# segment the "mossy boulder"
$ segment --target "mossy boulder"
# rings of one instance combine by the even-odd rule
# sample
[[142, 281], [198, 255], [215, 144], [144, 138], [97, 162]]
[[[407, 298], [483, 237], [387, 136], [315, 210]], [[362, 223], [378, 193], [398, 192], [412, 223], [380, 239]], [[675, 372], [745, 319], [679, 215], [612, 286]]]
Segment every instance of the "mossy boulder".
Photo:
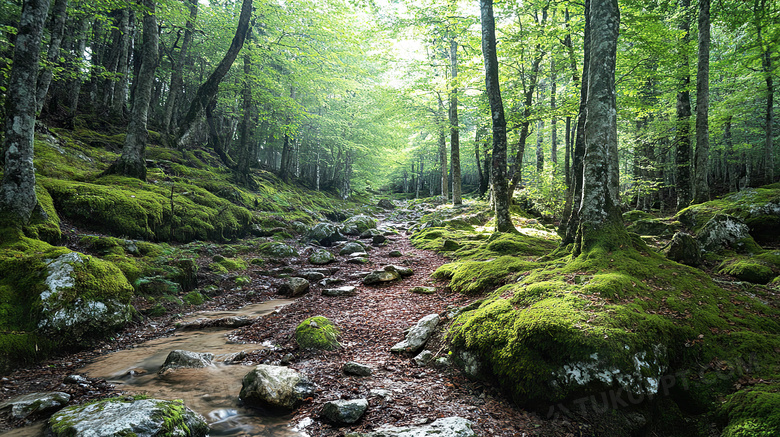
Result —
[[302, 404], [304, 400], [314, 394], [314, 384], [304, 375], [287, 367], [267, 365], [258, 365], [243, 378], [239, 398], [248, 405], [256, 406], [289, 412]]
[[72, 251], [46, 263], [45, 290], [40, 294], [41, 308], [41, 315], [38, 327], [40, 331], [67, 344], [80, 345], [87, 345], [95, 338], [100, 338], [129, 322], [132, 316], [132, 308], [129, 304], [133, 289], [119, 269], [107, 262]]
[[753, 387], [745, 388], [728, 396], [720, 407], [719, 412], [727, 422], [727, 426], [723, 430], [722, 437], [767, 437], [780, 435], [780, 389], [777, 384], [774, 383], [768, 386], [757, 385]]
[[667, 258], [671, 260], [695, 267], [700, 265], [702, 260], [701, 252], [701, 248], [697, 240], [692, 235], [682, 232], [678, 232], [674, 234], [669, 247], [666, 253]]
[[709, 251], [717, 251], [726, 248], [733, 248], [739, 250], [743, 250], [750, 247], [745, 245], [745, 240], [750, 239], [749, 229], [740, 219], [723, 214], [716, 214], [697, 232], [696, 237], [704, 250]]
[[756, 260], [741, 258], [726, 261], [721, 267], [719, 273], [733, 276], [741, 280], [758, 284], [767, 284], [777, 276], [772, 268]]
[[357, 215], [345, 220], [342, 224], [342, 232], [347, 235], [359, 235], [369, 229], [376, 228], [377, 224], [377, 220], [365, 215]]
[[640, 235], [661, 236], [668, 236], [673, 234], [674, 231], [674, 227], [658, 219], [652, 218], [648, 219], [639, 219], [629, 226], [627, 228], [628, 231], [636, 233]]
[[295, 332], [295, 337], [296, 341], [301, 348], [306, 349], [333, 350], [341, 347], [337, 340], [339, 333], [338, 328], [328, 319], [322, 316], [316, 316], [305, 320], [296, 327]]
[[474, 294], [494, 288], [511, 281], [520, 273], [526, 272], [538, 266], [536, 262], [529, 262], [513, 256], [502, 256], [495, 259], [484, 261], [461, 261], [440, 266], [432, 275], [435, 279], [449, 279], [451, 288], [455, 291], [467, 294]]
[[327, 250], [323, 249], [319, 249], [312, 254], [309, 258], [309, 263], [316, 265], [324, 265], [336, 261], [335, 257], [332, 253]]
[[109, 437], [130, 436], [167, 436], [199, 437], [208, 435], [209, 428], [203, 417], [186, 407], [181, 400], [136, 399], [131, 397], [113, 398], [92, 403], [65, 408], [51, 417], [47, 423], [46, 434], [56, 437], [90, 436], [97, 435]]
[[322, 222], [317, 224], [306, 233], [303, 240], [307, 242], [315, 242], [323, 246], [329, 247], [334, 243], [338, 241], [344, 241], [346, 239], [335, 225], [326, 222]]
[[258, 251], [272, 258], [286, 258], [297, 257], [298, 255], [297, 251], [288, 245], [284, 243], [278, 242], [270, 242], [262, 244], [258, 247]]

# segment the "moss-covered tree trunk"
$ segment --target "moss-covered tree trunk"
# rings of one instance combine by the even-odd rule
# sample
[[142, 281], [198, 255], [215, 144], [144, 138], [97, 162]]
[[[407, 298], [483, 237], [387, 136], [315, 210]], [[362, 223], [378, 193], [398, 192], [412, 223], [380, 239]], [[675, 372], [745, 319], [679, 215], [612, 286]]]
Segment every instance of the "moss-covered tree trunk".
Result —
[[8, 84], [6, 104], [5, 136], [3, 145], [4, 167], [3, 179], [0, 188], [0, 222], [17, 225], [28, 222], [37, 205], [35, 171], [33, 166], [34, 144], [34, 131], [37, 106], [36, 99], [38, 67], [43, 29], [49, 6], [49, 0], [24, 0], [15, 43], [13, 63]]
[[53, 75], [53, 67], [58, 63], [60, 56], [60, 49], [64, 34], [65, 25], [67, 18], [67, 0], [56, 0], [52, 8], [50, 26], [50, 40], [46, 58], [49, 65], [44, 68], [40, 73], [37, 81], [36, 104], [38, 113], [42, 110], [44, 103]]
[[678, 28], [682, 33], [682, 39], [679, 46], [678, 87], [676, 107], [676, 136], [675, 140], [676, 160], [676, 178], [677, 210], [683, 209], [688, 206], [692, 199], [691, 132], [690, 119], [691, 115], [690, 92], [690, 78], [688, 54], [688, 46], [690, 38], [690, 0], [680, 0], [680, 6], [682, 14]]
[[493, 130], [493, 160], [491, 168], [492, 186], [496, 217], [496, 232], [516, 232], [509, 213], [509, 199], [507, 179], [507, 142], [506, 123], [499, 82], [497, 53], [496, 49], [495, 24], [492, 0], [480, 0], [480, 4], [482, 28], [482, 45], [486, 75], [486, 87], [491, 111]]
[[585, 252], [597, 245], [604, 245], [610, 249], [617, 248], [630, 241], [622, 221], [619, 203], [619, 175], [615, 75], [616, 55], [619, 24], [619, 10], [617, 0], [591, 0], [588, 12], [590, 20], [590, 64], [588, 70], [588, 87], [585, 123], [585, 154], [583, 158], [583, 174], [582, 203], [579, 209], [579, 223], [574, 254]]
[[134, 97], [130, 120], [121, 156], [107, 170], [103, 174], [121, 174], [146, 181], [146, 173], [145, 152], [147, 136], [147, 121], [155, 70], [158, 62], [158, 32], [154, 0], [144, 0], [142, 59], [140, 69], [136, 81]]
[[695, 158], [694, 203], [702, 203], [709, 200], [709, 185], [708, 181], [709, 165], [709, 122], [708, 118], [709, 100], [709, 65], [710, 43], [710, 0], [699, 0], [698, 33], [698, 54], [697, 77], [696, 116], [696, 143]]

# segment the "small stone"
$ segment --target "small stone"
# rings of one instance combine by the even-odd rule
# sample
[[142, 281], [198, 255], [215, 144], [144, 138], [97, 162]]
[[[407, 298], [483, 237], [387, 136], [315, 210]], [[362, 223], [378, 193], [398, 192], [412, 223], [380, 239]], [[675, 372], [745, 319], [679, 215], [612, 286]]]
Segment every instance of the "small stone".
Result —
[[375, 245], [379, 245], [385, 242], [388, 239], [383, 235], [377, 235], [372, 237], [372, 244]]
[[318, 282], [319, 285], [323, 287], [327, 287], [340, 284], [344, 282], [344, 280], [340, 278], [326, 278]]
[[302, 270], [295, 273], [294, 276], [303, 278], [309, 281], [314, 282], [319, 281], [325, 278], [325, 274], [321, 272], [310, 270]]
[[63, 382], [67, 384], [82, 384], [89, 383], [89, 380], [85, 377], [81, 375], [75, 374], [71, 375], [69, 375], [64, 378]]
[[363, 278], [363, 283], [367, 285], [371, 285], [376, 284], [383, 282], [389, 282], [400, 278], [401, 276], [399, 272], [393, 269], [389, 270], [373, 271]]
[[418, 355], [413, 358], [414, 363], [421, 367], [426, 366], [433, 358], [433, 353], [428, 350], [422, 350]]
[[401, 277], [405, 277], [412, 276], [414, 271], [410, 268], [396, 265], [389, 265], [384, 267], [385, 272], [386, 271], [396, 271]]
[[349, 242], [339, 251], [339, 255], [349, 255], [355, 253], [364, 253], [365, 249], [360, 243], [354, 242]]
[[390, 252], [389, 251], [388, 256], [393, 257], [399, 257], [403, 256], [402, 252], [398, 250], [394, 250]]
[[362, 416], [368, 408], [368, 401], [365, 399], [357, 399], [353, 400], [338, 400], [326, 402], [323, 406], [321, 412], [321, 416], [328, 421], [335, 424], [351, 424], [357, 422]]
[[342, 371], [346, 374], [361, 376], [369, 376], [372, 374], [372, 370], [369, 366], [355, 362], [350, 361], [344, 364]]
[[435, 293], [435, 288], [433, 287], [421, 286], [417, 286], [410, 289], [408, 290], [412, 293], [419, 294], [423, 294], [427, 295]]
[[323, 249], [320, 249], [315, 252], [309, 257], [309, 263], [317, 265], [322, 265], [330, 263], [336, 261], [335, 256], [327, 250]]
[[10, 415], [15, 419], [23, 419], [34, 414], [40, 414], [58, 410], [65, 406], [70, 400], [70, 395], [62, 392], [48, 392], [44, 393], [32, 393], [16, 397], [8, 400], [0, 404], [0, 411], [6, 410], [10, 410]]
[[390, 390], [382, 389], [370, 389], [369, 391], [369, 395], [375, 397], [380, 397], [386, 399], [388, 399], [392, 398], [392, 393]]
[[343, 287], [323, 289], [322, 294], [324, 296], [334, 297], [349, 296], [353, 296], [357, 294], [357, 288], [353, 286], [341, 286]]
[[368, 263], [369, 262], [368, 258], [361, 257], [357, 257], [355, 258], [351, 258], [346, 261], [348, 263], [353, 264], [364, 265]]
[[439, 323], [440, 319], [437, 314], [431, 314], [419, 320], [418, 323], [409, 330], [404, 340], [398, 343], [391, 348], [391, 352], [398, 352], [417, 353], [426, 343]]
[[285, 295], [291, 297], [296, 297], [300, 295], [304, 294], [308, 291], [309, 287], [309, 281], [302, 278], [293, 277], [285, 280], [282, 284], [279, 289], [279, 294]]

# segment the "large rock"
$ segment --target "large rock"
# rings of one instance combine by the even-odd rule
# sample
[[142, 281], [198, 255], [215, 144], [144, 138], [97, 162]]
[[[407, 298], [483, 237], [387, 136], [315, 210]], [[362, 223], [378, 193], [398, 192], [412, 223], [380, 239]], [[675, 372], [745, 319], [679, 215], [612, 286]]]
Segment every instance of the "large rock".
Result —
[[374, 271], [370, 273], [363, 278], [363, 283], [367, 285], [371, 285], [380, 283], [393, 281], [399, 279], [401, 276], [399, 272], [393, 269], [394, 270], [380, 270]]
[[293, 274], [294, 276], [303, 278], [311, 282], [316, 282], [321, 280], [325, 278], [325, 274], [319, 271], [313, 270], [301, 270]]
[[476, 437], [477, 435], [472, 429], [473, 424], [469, 420], [459, 417], [449, 417], [438, 419], [430, 424], [421, 426], [381, 427], [375, 431], [366, 433], [348, 433], [345, 437]]
[[114, 398], [93, 403], [65, 408], [50, 418], [47, 428], [47, 434], [56, 437], [108, 437], [133, 436], [142, 437], [165, 436], [206, 436], [209, 432], [209, 428], [203, 417], [184, 406], [181, 400], [170, 401], [154, 399], [135, 400], [131, 398]]
[[328, 319], [322, 316], [315, 316], [305, 320], [296, 327], [295, 334], [296, 341], [301, 348], [306, 349], [311, 349], [332, 350], [341, 347], [337, 340], [339, 331], [335, 325]]
[[681, 232], [676, 232], [673, 237], [666, 255], [671, 260], [695, 267], [701, 264], [701, 249], [699, 243], [692, 235]]
[[279, 294], [281, 294], [290, 297], [296, 297], [306, 293], [309, 289], [310, 283], [305, 279], [296, 277], [292, 277], [287, 279], [279, 286]]
[[350, 235], [359, 235], [363, 232], [369, 229], [376, 228], [377, 222], [376, 220], [372, 218], [365, 215], [358, 215], [350, 218], [343, 222], [342, 226], [342, 230], [345, 234]]
[[368, 407], [368, 401], [365, 399], [357, 399], [353, 400], [337, 400], [326, 402], [323, 406], [320, 414], [327, 421], [338, 425], [345, 424], [352, 424], [358, 421], [364, 414]]
[[419, 320], [416, 325], [409, 329], [404, 340], [398, 343], [391, 348], [391, 352], [404, 352], [414, 354], [421, 350], [432, 334], [440, 321], [438, 314], [430, 314]]
[[239, 398], [248, 405], [277, 409], [292, 410], [296, 408], [307, 398], [313, 395], [315, 386], [304, 375], [292, 369], [280, 366], [258, 365], [242, 379], [242, 387]]
[[174, 370], [180, 368], [203, 368], [211, 366], [213, 361], [214, 355], [210, 353], [201, 353], [182, 350], [173, 350], [168, 355], [165, 361], [158, 372], [158, 373], [163, 374], [170, 370]]
[[316, 242], [321, 245], [325, 246], [329, 246], [338, 241], [343, 241], [347, 239], [342, 235], [337, 227], [331, 223], [321, 222], [316, 225], [304, 235], [304, 240], [308, 242]]
[[354, 253], [365, 253], [365, 248], [360, 244], [356, 242], [349, 242], [339, 251], [339, 255], [350, 255]]
[[380, 199], [377, 204], [378, 207], [385, 209], [395, 209], [395, 205], [391, 200], [387, 199]]
[[62, 392], [46, 392], [44, 393], [32, 393], [15, 397], [0, 403], [0, 412], [10, 414], [11, 418], [18, 420], [27, 418], [29, 416], [50, 413], [64, 407], [70, 401], [70, 395]]
[[336, 261], [335, 256], [331, 252], [321, 249], [314, 252], [309, 258], [309, 263], [317, 265], [322, 265], [330, 263]]
[[671, 234], [674, 227], [660, 220], [652, 218], [638, 220], [627, 228], [628, 231], [636, 233], [640, 235], [655, 236], [667, 236]]
[[741, 241], [749, 237], [749, 228], [740, 219], [724, 214], [716, 214], [706, 223], [698, 233], [696, 237], [705, 251], [716, 251], [723, 248], [734, 246]]
[[258, 250], [262, 253], [273, 258], [284, 258], [297, 257], [298, 255], [297, 251], [293, 248], [285, 243], [279, 242], [269, 242], [259, 245]]
[[359, 376], [369, 376], [373, 373], [371, 367], [363, 364], [352, 361], [343, 364], [342, 371], [346, 374], [354, 375]]
[[127, 324], [132, 319], [132, 308], [129, 304], [133, 289], [119, 269], [112, 264], [77, 252], [70, 252], [48, 262], [46, 269], [45, 288], [40, 295], [41, 307], [41, 317], [37, 326], [42, 334], [56, 339], [66, 345], [88, 345], [92, 339], [103, 337]]

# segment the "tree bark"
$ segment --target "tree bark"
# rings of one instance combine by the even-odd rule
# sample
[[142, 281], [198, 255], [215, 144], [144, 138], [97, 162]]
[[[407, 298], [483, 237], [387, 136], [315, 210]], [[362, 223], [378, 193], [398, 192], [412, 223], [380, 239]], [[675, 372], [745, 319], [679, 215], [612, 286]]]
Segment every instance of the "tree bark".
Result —
[[120, 174], [146, 181], [146, 173], [145, 152], [147, 136], [147, 121], [153, 83], [158, 60], [158, 40], [159, 40], [154, 0], [143, 0], [143, 35], [141, 68], [136, 78], [135, 93], [126, 137], [121, 155], [103, 174]]
[[591, 59], [588, 74], [588, 92], [585, 123], [585, 155], [583, 161], [583, 177], [582, 202], [579, 211], [579, 226], [574, 252], [575, 256], [588, 251], [594, 247], [599, 246], [612, 250], [630, 241], [622, 220], [619, 202], [619, 174], [615, 79], [616, 52], [619, 27], [619, 10], [617, 0], [591, 0], [588, 11], [591, 29], [590, 36]]
[[174, 118], [175, 114], [175, 110], [183, 97], [182, 93], [183, 85], [183, 72], [189, 48], [193, 38], [194, 23], [197, 19], [198, 7], [198, 0], [190, 0], [190, 14], [185, 27], [185, 30], [178, 58], [171, 74], [170, 89], [166, 103], [163, 124], [164, 131], [171, 134], [176, 124]]
[[558, 164], [557, 135], [557, 118], [555, 114], [556, 109], [557, 77], [555, 69], [555, 60], [551, 58], [550, 65], [551, 72], [550, 73], [551, 88], [550, 95], [550, 107], [553, 114], [551, 121], [551, 144], [550, 161], [554, 164]]
[[217, 93], [220, 83], [231, 67], [243, 45], [250, 27], [250, 22], [253, 8], [252, 5], [252, 0], [243, 0], [237, 28], [235, 35], [228, 50], [223, 58], [209, 77], [199, 88], [180, 127], [176, 136], [176, 142], [179, 147], [183, 146], [190, 131], [203, 112], [205, 108]]
[[15, 42], [13, 62], [8, 84], [6, 104], [5, 136], [3, 146], [4, 170], [0, 192], [0, 222], [16, 226], [28, 223], [33, 212], [38, 204], [35, 191], [36, 182], [33, 164], [34, 146], [34, 131], [37, 105], [36, 100], [38, 67], [43, 29], [49, 6], [49, 0], [24, 0]]
[[[257, 120], [253, 98], [252, 63], [252, 57], [251, 53], [247, 51], [243, 56], [244, 64], [244, 82], [242, 91], [243, 115], [240, 128], [240, 136], [239, 151], [235, 171], [236, 177], [240, 184], [251, 189], [256, 189], [256, 184], [252, 178], [250, 172], [251, 162], [256, 160], [254, 150], [256, 149], [254, 133], [257, 124]], [[251, 31], [248, 37], [251, 38]], [[319, 173], [319, 166], [316, 171]], [[319, 185], [319, 179], [316, 184]]]
[[127, 7], [122, 12], [120, 31], [123, 35], [120, 40], [119, 55], [116, 70], [116, 80], [113, 86], [113, 98], [111, 104], [111, 112], [113, 117], [120, 119], [125, 117], [127, 101], [127, 91], [128, 73], [130, 57], [130, 50], [132, 38], [132, 32], [135, 14]]
[[64, 35], [65, 25], [67, 18], [67, 8], [68, 0], [55, 0], [51, 13], [50, 40], [46, 58], [49, 65], [44, 68], [39, 74], [37, 84], [36, 100], [37, 112], [40, 112], [43, 108], [45, 100], [53, 75], [53, 66], [59, 63], [61, 43]]
[[482, 27], [482, 45], [486, 75], [486, 85], [491, 111], [493, 130], [493, 160], [491, 168], [493, 193], [495, 201], [496, 223], [496, 232], [516, 232], [509, 213], [509, 192], [507, 182], [507, 139], [505, 115], [500, 90], [495, 32], [495, 22], [493, 12], [493, 0], [480, 0], [480, 7]]
[[698, 20], [698, 55], [697, 78], [696, 117], [696, 135], [694, 199], [694, 203], [702, 203], [709, 200], [709, 185], [708, 181], [709, 165], [709, 124], [708, 120], [709, 98], [709, 65], [710, 43], [710, 0], [698, 0], [699, 13]]
[[678, 68], [678, 74], [679, 88], [677, 94], [676, 112], [677, 120], [675, 144], [676, 154], [676, 165], [677, 171], [676, 178], [677, 210], [683, 209], [689, 205], [692, 199], [691, 190], [692, 186], [691, 181], [691, 144], [690, 123], [691, 111], [689, 86], [690, 80], [688, 53], [688, 45], [690, 38], [690, 18], [689, 14], [690, 0], [680, 0], [680, 4], [683, 14], [678, 28], [684, 33], [679, 49], [680, 64]]
[[452, 201], [455, 206], [462, 205], [460, 151], [459, 131], [458, 108], [458, 94], [457, 79], [458, 75], [457, 52], [457, 40], [453, 37], [450, 42], [451, 79], [453, 83], [451, 90], [450, 97], [449, 120], [450, 118], [450, 139], [452, 175]]
[[763, 179], [765, 184], [773, 183], [774, 179], [773, 126], [774, 87], [772, 65], [771, 43], [764, 41], [762, 19], [768, 15], [766, 4], [766, 0], [755, 0], [754, 16], [757, 33], [758, 42], [761, 49], [762, 63], [762, 71], [765, 77], [766, 89], [765, 134], [763, 163]]
[[[536, 161], [537, 177], [540, 176], [544, 169], [544, 161], [543, 140], [543, 136], [544, 122], [541, 118], [537, 121], [536, 144]], [[542, 96], [543, 92], [540, 86], [537, 97], [537, 103], [541, 105], [542, 103]]]
[[439, 120], [438, 133], [438, 143], [439, 161], [441, 181], [441, 195], [445, 202], [448, 200], [448, 175], [447, 160], [446, 137], [446, 131], [444, 119], [443, 118]]
[[591, 0], [585, 0], [585, 21], [583, 45], [583, 68], [580, 99], [574, 138], [574, 149], [571, 157], [572, 161], [571, 176], [572, 184], [564, 210], [563, 217], [567, 219], [561, 224], [562, 244], [564, 246], [576, 242], [580, 221], [579, 212], [582, 202], [583, 176], [583, 160], [585, 153], [585, 129], [586, 105], [588, 97], [591, 51], [591, 30], [589, 9]]

